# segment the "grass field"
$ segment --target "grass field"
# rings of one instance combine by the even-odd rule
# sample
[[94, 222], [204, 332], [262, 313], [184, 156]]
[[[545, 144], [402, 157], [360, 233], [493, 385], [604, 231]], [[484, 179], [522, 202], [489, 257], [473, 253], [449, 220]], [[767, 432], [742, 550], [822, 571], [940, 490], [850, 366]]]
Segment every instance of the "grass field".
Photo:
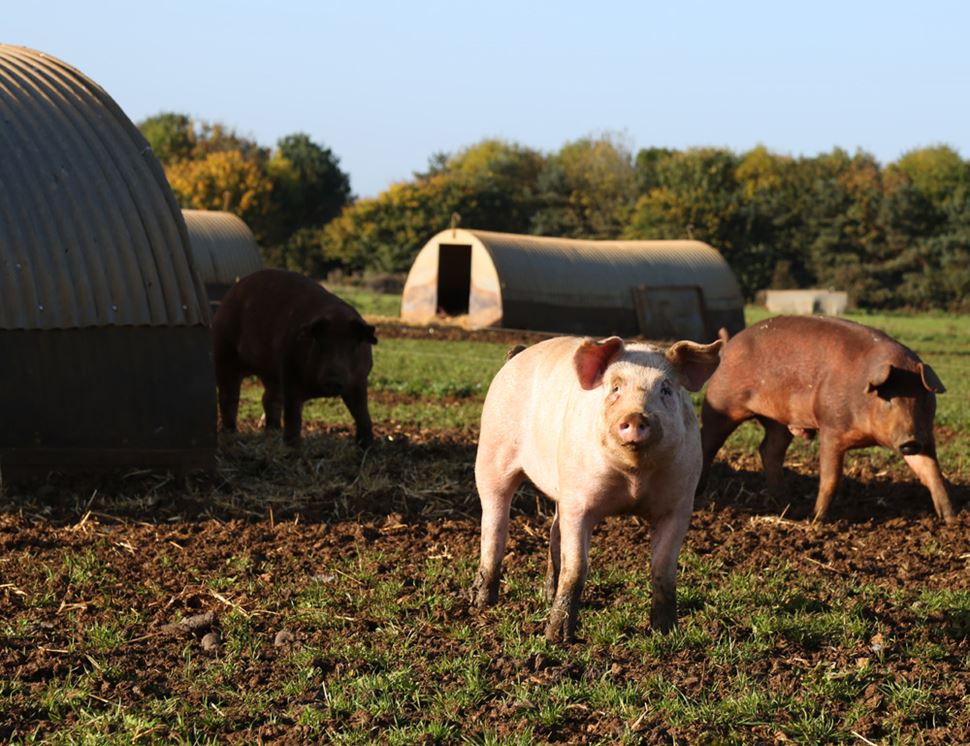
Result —
[[477, 502], [471, 474], [481, 401], [509, 343], [383, 336], [375, 349], [370, 398], [379, 442], [364, 454], [350, 442], [351, 419], [337, 402], [319, 401], [307, 406], [308, 438], [298, 454], [258, 432], [258, 387], [246, 385], [241, 434], [221, 439], [217, 475], [184, 479], [141, 473], [100, 480], [57, 477], [38, 487], [5, 485], [0, 493], [0, 738], [16, 743], [640, 743], [970, 743], [970, 443], [970, 318], [871, 316], [856, 319], [884, 329], [921, 353], [949, 388], [939, 401], [940, 458], [961, 511], [957, 526], [937, 524], [927, 495], [893, 454], [875, 449], [856, 452], [847, 465], [846, 493], [835, 501], [833, 522], [813, 526], [807, 519], [817, 484], [813, 444], [791, 449], [790, 498], [781, 505], [766, 497], [753, 448], [760, 436], [755, 426], [739, 429], [722, 454], [713, 491], [699, 502], [680, 562], [680, 627], [667, 637], [649, 631], [648, 528], [629, 518], [610, 519], [594, 535], [578, 645], [550, 646], [541, 636], [547, 610], [540, 593], [550, 506], [529, 488], [516, 501], [500, 606], [482, 613], [466, 601], [477, 560]]

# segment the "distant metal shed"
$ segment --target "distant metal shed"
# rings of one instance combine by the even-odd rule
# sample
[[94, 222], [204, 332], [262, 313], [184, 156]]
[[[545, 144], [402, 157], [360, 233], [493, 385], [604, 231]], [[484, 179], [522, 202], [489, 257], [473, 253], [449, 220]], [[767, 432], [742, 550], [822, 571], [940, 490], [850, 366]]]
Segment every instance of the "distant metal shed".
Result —
[[0, 436], [0, 469], [5, 473], [127, 465], [163, 466], [181, 469], [212, 466], [215, 446], [215, 388], [208, 328], [208, 303], [191, 259], [185, 223], [161, 167], [144, 138], [117, 105], [98, 85], [62, 61], [31, 49], [0, 44]]
[[465, 316], [472, 327], [496, 326], [577, 334], [632, 336], [638, 334], [657, 339], [688, 338], [703, 341], [713, 340], [721, 326], [733, 334], [744, 327], [743, 297], [733, 272], [718, 251], [700, 241], [603, 241], [564, 239], [471, 230], [448, 229], [432, 237], [415, 258], [402, 293], [402, 320], [423, 324], [444, 316]]
[[194, 264], [204, 285], [210, 303], [218, 303], [231, 286], [240, 279], [263, 268], [259, 247], [252, 233], [244, 221], [236, 215], [227, 212], [183, 209], [182, 213], [188, 230]]
[[838, 315], [844, 314], [848, 305], [848, 294], [843, 291], [835, 291], [823, 289], [802, 289], [798, 290], [764, 290], [765, 304], [766, 308], [774, 313], [797, 314], [815, 314]]

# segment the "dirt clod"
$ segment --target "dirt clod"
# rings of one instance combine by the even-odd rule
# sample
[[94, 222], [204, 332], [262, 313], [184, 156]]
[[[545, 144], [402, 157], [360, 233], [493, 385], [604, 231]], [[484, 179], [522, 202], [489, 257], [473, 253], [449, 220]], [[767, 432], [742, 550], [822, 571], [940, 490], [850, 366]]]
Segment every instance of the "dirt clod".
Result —
[[207, 652], [216, 652], [221, 648], [222, 644], [221, 638], [218, 632], [212, 631], [203, 636], [201, 643], [202, 649]]
[[212, 628], [217, 621], [217, 616], [212, 612], [207, 612], [187, 617], [175, 623], [167, 624], [162, 627], [163, 632], [171, 633], [196, 634], [203, 633]]

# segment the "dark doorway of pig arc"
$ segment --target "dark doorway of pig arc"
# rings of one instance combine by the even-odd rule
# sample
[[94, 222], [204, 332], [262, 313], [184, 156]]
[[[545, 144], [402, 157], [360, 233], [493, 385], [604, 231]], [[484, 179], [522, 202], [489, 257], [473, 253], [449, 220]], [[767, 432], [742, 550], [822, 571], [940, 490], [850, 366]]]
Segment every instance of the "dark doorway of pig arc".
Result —
[[471, 261], [472, 247], [468, 245], [455, 245], [441, 244], [439, 248], [439, 257], [437, 295], [438, 311], [451, 315], [468, 314], [471, 283]]

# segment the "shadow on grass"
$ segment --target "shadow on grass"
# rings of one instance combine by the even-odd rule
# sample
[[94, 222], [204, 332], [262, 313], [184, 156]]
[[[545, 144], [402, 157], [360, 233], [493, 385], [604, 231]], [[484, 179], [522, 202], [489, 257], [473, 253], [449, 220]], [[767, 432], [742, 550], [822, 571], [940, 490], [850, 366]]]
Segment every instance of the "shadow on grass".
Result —
[[[763, 472], [746, 466], [736, 466], [720, 461], [714, 461], [705, 491], [696, 498], [695, 507], [712, 506], [719, 508], [729, 507], [755, 515], [780, 516], [793, 520], [812, 521], [819, 483], [817, 473], [803, 473], [785, 468], [785, 495], [777, 500], [768, 494]], [[909, 519], [936, 518], [929, 491], [910, 472], [903, 473], [902, 478], [894, 478], [883, 471], [858, 478], [844, 473], [839, 492], [832, 502], [826, 521], [845, 521], [852, 524], [873, 522], [879, 523], [902, 518]], [[950, 496], [960, 521], [970, 498], [970, 485], [948, 483]]]
[[[474, 482], [475, 440], [468, 431], [408, 430], [392, 426], [379, 428], [374, 445], [363, 451], [353, 441], [348, 426], [326, 426], [308, 433], [298, 451], [283, 445], [278, 433], [268, 435], [251, 428], [238, 434], [220, 435], [216, 471], [180, 476], [143, 470], [90, 475], [49, 474], [45, 480], [3, 485], [0, 495], [0, 513], [25, 513], [58, 524], [74, 524], [88, 514], [128, 521], [258, 520], [316, 522], [362, 519], [403, 524], [450, 518], [479, 522], [480, 510]], [[777, 501], [766, 494], [763, 474], [750, 468], [755, 459], [741, 456], [732, 465], [720, 460], [714, 463], [706, 492], [697, 498], [696, 507], [730, 508], [754, 515], [781, 516], [794, 520], [812, 520], [818, 481], [812, 464], [806, 471], [786, 470], [786, 498]], [[830, 511], [830, 520], [857, 523], [903, 518], [916, 520], [934, 516], [930, 495], [914, 476], [862, 468], [862, 479], [847, 475]], [[517, 492], [512, 513], [548, 516], [553, 506], [528, 484]], [[958, 510], [968, 502], [970, 488], [951, 484], [951, 496]]]

